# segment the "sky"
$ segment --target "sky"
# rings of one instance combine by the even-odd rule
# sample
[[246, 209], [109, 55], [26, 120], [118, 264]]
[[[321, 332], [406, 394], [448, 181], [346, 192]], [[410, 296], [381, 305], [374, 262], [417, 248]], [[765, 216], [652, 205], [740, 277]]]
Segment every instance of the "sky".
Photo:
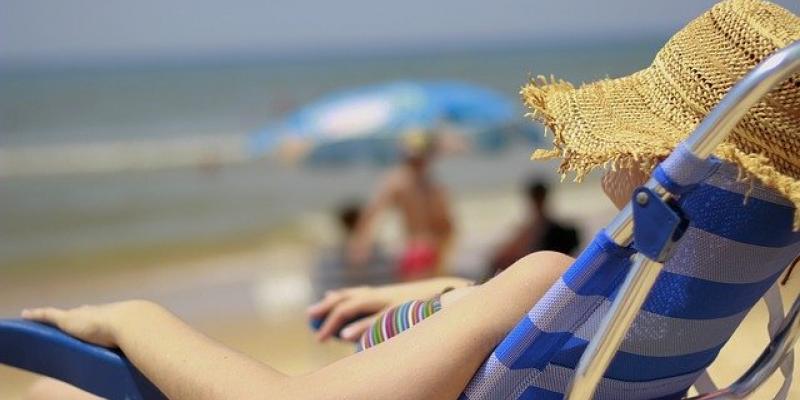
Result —
[[[113, 62], [117, 60], [152, 62], [159, 60], [228, 55], [279, 56], [289, 54], [329, 53], [339, 51], [390, 51], [396, 48], [435, 48], [439, 46], [471, 47], [506, 41], [521, 42], [549, 42], [648, 37], [666, 37], [713, 4], [713, 0], [396, 0], [225, 0], [0, 0], [0, 65], [10, 66]], [[780, 0], [776, 2], [797, 13], [800, 8], [799, 0]]]

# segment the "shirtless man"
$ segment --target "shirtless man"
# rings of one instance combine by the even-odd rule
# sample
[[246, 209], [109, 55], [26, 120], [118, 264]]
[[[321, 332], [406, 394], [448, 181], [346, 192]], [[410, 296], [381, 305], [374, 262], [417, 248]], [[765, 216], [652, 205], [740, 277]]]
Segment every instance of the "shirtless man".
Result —
[[400, 212], [404, 226], [406, 238], [405, 248], [399, 259], [398, 268], [399, 275], [402, 280], [414, 280], [435, 275], [445, 249], [449, 242], [453, 232], [447, 195], [445, 188], [433, 180], [429, 173], [430, 165], [435, 152], [435, 140], [431, 135], [423, 133], [414, 133], [405, 137], [401, 144], [404, 159], [400, 165], [390, 170], [383, 180], [371, 202], [367, 205], [349, 247], [349, 255], [351, 263], [361, 265], [368, 259], [374, 236], [375, 221], [382, 212], [392, 207]]

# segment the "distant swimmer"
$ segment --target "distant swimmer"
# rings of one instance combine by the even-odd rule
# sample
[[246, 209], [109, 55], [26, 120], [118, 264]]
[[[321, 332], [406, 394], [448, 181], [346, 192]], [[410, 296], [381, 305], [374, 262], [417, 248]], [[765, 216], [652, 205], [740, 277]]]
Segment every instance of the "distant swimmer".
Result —
[[430, 173], [430, 167], [436, 154], [436, 139], [433, 135], [422, 132], [416, 132], [405, 136], [401, 142], [402, 162], [387, 173], [381, 181], [373, 198], [367, 205], [359, 222], [348, 249], [351, 262], [358, 264], [364, 263], [369, 259], [377, 217], [384, 211], [390, 208], [398, 210], [401, 215], [405, 231], [405, 247], [397, 263], [398, 274], [401, 280], [414, 280], [435, 275], [442, 260], [444, 251], [453, 234], [453, 226], [446, 189], [434, 180]]

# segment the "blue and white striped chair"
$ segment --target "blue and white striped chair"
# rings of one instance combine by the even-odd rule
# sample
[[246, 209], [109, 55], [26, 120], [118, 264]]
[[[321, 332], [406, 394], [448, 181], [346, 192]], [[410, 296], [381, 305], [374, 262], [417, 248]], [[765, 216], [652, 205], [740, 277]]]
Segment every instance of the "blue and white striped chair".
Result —
[[[736, 85], [681, 145], [655, 169], [649, 182], [635, 191], [631, 202], [595, 239], [563, 276], [505, 338], [471, 380], [461, 397], [465, 399], [679, 399], [700, 378], [749, 310], [774, 284], [785, 268], [800, 254], [800, 232], [792, 231], [793, 206], [773, 191], [736, 181], [736, 168], [710, 156], [742, 117], [770, 89], [800, 71], [800, 42], [796, 42], [762, 62]], [[800, 296], [776, 332], [773, 340], [753, 367], [731, 387], [697, 397], [703, 399], [745, 399], [782, 364], [786, 381], [776, 398], [784, 397], [791, 382], [792, 347], [800, 334]]]
[[[800, 232], [792, 232], [793, 205], [770, 190], [736, 181], [737, 167], [709, 160], [709, 176], [680, 195], [676, 203], [690, 223], [676, 245], [597, 387], [596, 399], [680, 399], [711, 363], [751, 308], [765, 293], [800, 252]], [[630, 268], [634, 248], [618, 246], [603, 230], [571, 267], [503, 341], [476, 374], [462, 396], [466, 399], [561, 399], [573, 377], [580, 358], [597, 332]], [[684, 162], [661, 164], [668, 176], [679, 176]], [[681, 149], [674, 154], [680, 158], [694, 157]]]
[[[600, 233], [563, 276], [506, 337], [477, 372], [460, 398], [465, 399], [682, 399], [722, 348], [749, 310], [765, 294], [800, 251], [800, 233], [792, 231], [793, 206], [773, 191], [736, 181], [736, 167], [708, 157], [750, 106], [774, 86], [800, 70], [800, 41], [773, 55], [737, 84], [685, 142], [657, 168], [648, 184], [636, 190], [632, 202]], [[120, 353], [79, 342], [54, 328], [29, 322], [0, 320], [0, 362], [55, 377], [91, 392], [112, 399], [147, 399], [163, 397]], [[748, 373], [728, 388], [698, 397], [698, 399], [745, 398], [781, 365], [791, 361], [791, 350], [800, 333], [800, 302], [798, 298], [775, 334], [774, 339]]]

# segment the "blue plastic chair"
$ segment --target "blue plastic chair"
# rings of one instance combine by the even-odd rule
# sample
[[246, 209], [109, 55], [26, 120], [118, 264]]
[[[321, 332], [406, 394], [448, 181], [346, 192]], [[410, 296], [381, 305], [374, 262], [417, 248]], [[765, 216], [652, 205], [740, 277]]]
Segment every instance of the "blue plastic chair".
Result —
[[0, 320], [0, 363], [54, 378], [67, 383], [104, 398], [134, 400], [165, 399], [160, 391], [141, 374], [120, 352], [86, 343], [68, 335], [56, 328], [43, 324], [20, 320]]
[[[649, 183], [635, 191], [632, 202], [598, 235], [563, 276], [505, 338], [477, 372], [460, 398], [465, 399], [681, 399], [715, 357], [749, 310], [800, 252], [800, 232], [792, 231], [793, 206], [775, 192], [736, 181], [736, 168], [709, 156], [748, 109], [771, 88], [800, 70], [800, 41], [773, 55], [739, 82], [690, 137], [656, 168]], [[54, 377], [109, 399], [156, 399], [164, 397], [119, 353], [78, 341], [53, 328], [31, 322], [0, 320], [0, 362]], [[701, 396], [696, 399], [746, 398], [787, 359], [800, 333], [800, 297], [791, 309], [764, 353], [741, 379], [728, 388]]]

